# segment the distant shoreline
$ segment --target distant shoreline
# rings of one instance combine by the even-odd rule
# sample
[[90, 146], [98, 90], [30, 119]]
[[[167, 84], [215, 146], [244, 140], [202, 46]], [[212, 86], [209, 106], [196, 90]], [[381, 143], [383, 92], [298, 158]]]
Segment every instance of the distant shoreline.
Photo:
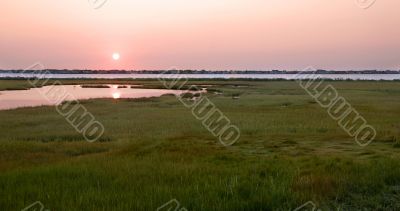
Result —
[[43, 70], [0, 70], [0, 74], [19, 74], [23, 73], [30, 74], [38, 74], [44, 72], [52, 74], [116, 74], [212, 74], [216, 75], [225, 74], [239, 74], [243, 75], [254, 74], [268, 75], [283, 74], [289, 74], [287, 75], [296, 74], [311, 74], [309, 73], [318, 74], [381, 74], [400, 74], [400, 70], [353, 70], [345, 71], [327, 70], [305, 71], [296, 71], [276, 70], [266, 71], [244, 70], [216, 71], [196, 70], [140, 70], [136, 71], [130, 70], [68, 70], [48, 69]]

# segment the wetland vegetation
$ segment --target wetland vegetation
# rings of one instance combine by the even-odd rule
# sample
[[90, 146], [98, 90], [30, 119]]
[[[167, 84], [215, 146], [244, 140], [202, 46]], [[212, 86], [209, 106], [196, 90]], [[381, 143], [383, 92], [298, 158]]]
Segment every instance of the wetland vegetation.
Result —
[[[0, 111], [0, 207], [4, 210], [19, 210], [36, 201], [41, 201], [49, 210], [153, 210], [172, 199], [176, 199], [189, 210], [292, 210], [309, 201], [313, 201], [322, 210], [375, 210], [400, 209], [400, 81], [329, 81], [376, 130], [378, 134], [374, 141], [366, 147], [361, 147], [294, 81], [232, 80], [190, 80], [188, 84], [195, 84], [208, 90], [206, 96], [241, 130], [241, 138], [233, 146], [225, 147], [192, 116], [191, 111], [186, 108], [172, 94], [156, 98], [124, 99], [94, 99], [80, 102], [105, 126], [105, 132], [101, 139], [94, 143], [89, 143], [79, 134], [50, 106]], [[163, 87], [157, 80], [127, 80], [61, 80], [65, 85], [100, 84], [141, 85], [145, 88]], [[28, 89], [30, 85], [24, 80], [0, 80], [0, 90]]]

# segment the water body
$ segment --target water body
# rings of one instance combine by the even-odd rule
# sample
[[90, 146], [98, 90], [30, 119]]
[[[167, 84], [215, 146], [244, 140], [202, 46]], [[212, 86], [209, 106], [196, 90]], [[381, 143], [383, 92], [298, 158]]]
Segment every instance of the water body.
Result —
[[48, 105], [57, 105], [61, 103], [57, 98], [63, 99], [63, 101], [74, 100], [83, 100], [101, 98], [112, 98], [116, 99], [121, 98], [138, 98], [159, 97], [165, 94], [173, 94], [177, 95], [182, 94], [184, 90], [151, 89], [144, 89], [136, 88], [136, 86], [126, 85], [102, 85], [108, 88], [84, 88], [79, 85], [60, 85], [58, 86], [47, 86], [39, 88], [34, 88], [27, 90], [20, 90], [0, 91], [0, 110], [6, 110], [24, 107], [34, 107]]
[[[195, 79], [292, 79], [297, 76], [294, 74], [182, 74], [180, 76]], [[46, 75], [47, 78], [64, 79], [77, 79], [81, 78], [86, 79], [118, 79], [122, 78], [143, 79], [150, 79], [159, 77], [159, 74], [50, 74]], [[343, 80], [351, 79], [352, 80], [400, 80], [400, 74], [316, 74], [317, 77], [326, 79]], [[0, 78], [15, 77], [27, 78], [36, 76], [39, 77], [38, 75], [30, 74], [6, 73], [0, 73]], [[171, 77], [171, 75], [162, 75], [163, 78]]]

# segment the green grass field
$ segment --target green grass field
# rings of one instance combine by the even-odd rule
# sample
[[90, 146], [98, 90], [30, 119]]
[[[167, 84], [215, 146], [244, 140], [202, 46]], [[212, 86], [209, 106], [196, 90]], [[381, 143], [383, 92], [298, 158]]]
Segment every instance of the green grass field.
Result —
[[[226, 80], [212, 81], [201, 80], [189, 82], [193, 84], [214, 84], [213, 89], [222, 91], [223, 95], [207, 94], [208, 98], [241, 130], [241, 139], [232, 147], [224, 147], [174, 96], [144, 99], [99, 99], [80, 102], [105, 126], [105, 133], [98, 142], [89, 143], [78, 133], [51, 107], [24, 108], [0, 112], [0, 210], [20, 210], [36, 201], [41, 201], [48, 210], [154, 210], [172, 199], [177, 199], [181, 205], [189, 210], [292, 210], [311, 200], [322, 210], [395, 210], [400, 208], [400, 82], [379, 82], [329, 81], [339, 92], [377, 131], [377, 137], [369, 146], [362, 148], [344, 131], [295, 81], [254, 81]], [[156, 87], [161, 85], [158, 81], [132, 80], [63, 80], [63, 84], [142, 84], [146, 87]], [[0, 90], [30, 88], [25, 80], [0, 80]], [[234, 101], [231, 95], [240, 95], [240, 99]]]

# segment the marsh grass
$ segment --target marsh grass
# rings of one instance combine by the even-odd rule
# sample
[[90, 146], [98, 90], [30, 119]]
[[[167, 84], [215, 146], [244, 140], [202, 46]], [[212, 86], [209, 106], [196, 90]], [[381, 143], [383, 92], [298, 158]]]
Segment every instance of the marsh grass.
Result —
[[[222, 91], [225, 95], [206, 95], [241, 131], [241, 139], [232, 147], [223, 147], [173, 95], [165, 95], [159, 98], [127, 99], [103, 99], [83, 101], [84, 106], [107, 128], [101, 142], [88, 143], [51, 107], [25, 108], [0, 112], [0, 207], [4, 210], [19, 210], [36, 201], [41, 201], [49, 210], [153, 210], [175, 197], [187, 210], [292, 210], [308, 201], [313, 201], [323, 210], [394, 210], [400, 208], [400, 168], [398, 142], [400, 109], [400, 82], [331, 82], [339, 91], [378, 131], [378, 138], [366, 148], [361, 148], [294, 81], [189, 81], [194, 84], [214, 84], [214, 88]], [[119, 82], [103, 80], [88, 81], [66, 80], [63, 84], [113, 84], [133, 84], [151, 87], [157, 86], [158, 81], [128, 80]], [[0, 81], [0, 88], [29, 87], [24, 81]], [[232, 100], [233, 93], [240, 93], [240, 100]], [[247, 84], [247, 87], [236, 87], [231, 84]]]

